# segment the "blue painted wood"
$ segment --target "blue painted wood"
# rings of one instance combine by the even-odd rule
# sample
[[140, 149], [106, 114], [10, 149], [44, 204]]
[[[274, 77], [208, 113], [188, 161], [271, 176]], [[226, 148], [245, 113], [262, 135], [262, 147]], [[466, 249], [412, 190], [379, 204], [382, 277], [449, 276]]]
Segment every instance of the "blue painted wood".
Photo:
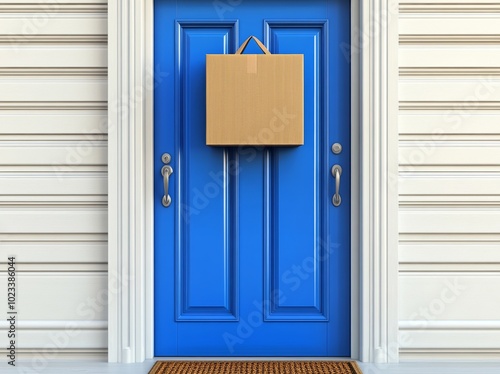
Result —
[[[328, 147], [327, 142], [327, 127], [322, 125], [327, 113], [326, 93], [323, 89], [325, 79], [326, 55], [322, 53], [328, 50], [328, 45], [325, 41], [327, 22], [288, 21], [284, 22], [266, 22], [266, 37], [270, 42], [271, 53], [304, 53], [304, 95], [318, 104], [305, 106], [304, 120], [306, 124], [304, 134], [304, 146], [297, 148], [267, 148], [265, 171], [270, 176], [266, 180], [266, 202], [265, 217], [269, 217], [268, 221], [266, 247], [268, 263], [268, 284], [266, 284], [266, 297], [273, 299], [273, 290], [279, 290], [278, 294], [287, 296], [274, 300], [266, 318], [272, 320], [327, 320], [327, 310], [326, 273], [325, 262], [314, 261], [321, 255], [321, 247], [316, 238], [323, 238], [327, 237], [326, 216], [327, 205], [322, 203], [327, 197], [327, 184], [329, 175], [323, 171], [328, 169], [327, 160]], [[302, 170], [296, 170], [298, 164]], [[296, 218], [299, 211], [300, 219]]]
[[[176, 1], [155, 0], [155, 73], [155, 119], [155, 356], [350, 356], [350, 200], [350, 66], [343, 52], [350, 39], [349, 2], [344, 0], [277, 1], [203, 0]], [[305, 144], [300, 147], [265, 148], [248, 146], [220, 148], [205, 146], [205, 55], [209, 53], [234, 53], [240, 42], [250, 35], [255, 35], [265, 42], [272, 53], [304, 53], [305, 125]], [[174, 173], [171, 177], [172, 204], [168, 209], [162, 206], [161, 154], [171, 152]], [[336, 209], [331, 203], [335, 185], [329, 170], [334, 163], [343, 167], [341, 190], [343, 204]], [[339, 155], [333, 155], [329, 147], [334, 142], [341, 142], [345, 150]], [[245, 53], [261, 53], [252, 43]], [[279, 108], [282, 121], [286, 121], [286, 108]]]
[[[234, 158], [230, 150], [205, 146], [204, 130], [205, 126], [205, 66], [199, 63], [201, 57], [208, 53], [228, 53], [230, 40], [235, 40], [236, 22], [225, 24], [217, 22], [182, 21], [177, 23], [177, 54], [180, 72], [176, 76], [177, 98], [180, 98], [176, 130], [179, 148], [177, 158], [179, 175], [178, 204], [174, 206], [177, 211], [179, 231], [176, 240], [176, 292], [177, 320], [235, 320], [237, 287], [235, 258], [237, 250], [235, 210], [237, 206], [235, 196], [237, 175], [233, 172]], [[199, 276], [207, 273], [206, 265], [210, 263], [210, 277]], [[211, 243], [208, 251], [207, 239]]]

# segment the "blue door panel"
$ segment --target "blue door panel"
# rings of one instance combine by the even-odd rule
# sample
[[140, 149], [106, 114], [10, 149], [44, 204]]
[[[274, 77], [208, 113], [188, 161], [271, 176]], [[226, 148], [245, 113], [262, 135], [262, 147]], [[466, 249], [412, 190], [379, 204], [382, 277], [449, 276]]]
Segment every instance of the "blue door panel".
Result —
[[[228, 53], [229, 41], [234, 28], [222, 27], [217, 23], [205, 24], [198, 22], [178, 22], [176, 26], [177, 30], [177, 56], [179, 67], [176, 81], [180, 112], [176, 119], [177, 127], [178, 148], [177, 152], [178, 188], [177, 196], [179, 204], [175, 205], [178, 229], [176, 241], [177, 267], [176, 291], [177, 313], [177, 320], [202, 320], [236, 319], [235, 310], [235, 258], [237, 247], [235, 209], [235, 194], [237, 174], [230, 169], [234, 166], [233, 154], [230, 149], [205, 147], [205, 54], [210, 53]], [[205, 277], [207, 264], [210, 265], [209, 277]]]
[[[350, 356], [350, 227], [349, 183], [350, 179], [350, 66], [342, 52], [349, 41], [349, 2], [344, 0], [278, 1], [181, 1], [155, 0], [155, 70], [162, 72], [161, 79], [155, 81], [155, 304], [155, 356]], [[304, 145], [299, 147], [210, 147], [205, 145], [205, 55], [211, 53], [233, 53], [248, 35], [255, 35], [265, 42], [272, 53], [304, 53]], [[172, 154], [171, 207], [161, 206], [163, 188], [161, 155], [165, 152]], [[331, 205], [335, 182], [329, 170], [334, 163], [342, 166], [341, 207]], [[333, 155], [329, 147], [335, 142], [342, 143], [344, 150], [340, 155]], [[255, 45], [249, 45], [246, 53], [261, 53]], [[280, 120], [286, 122], [286, 108], [279, 108]]]
[[[326, 213], [328, 206], [322, 202], [326, 202], [327, 167], [326, 163], [327, 145], [327, 128], [322, 126], [326, 108], [324, 82], [324, 31], [327, 27], [327, 21], [315, 22], [294, 21], [294, 22], [265, 22], [272, 53], [295, 53], [304, 54], [304, 94], [306, 101], [304, 119], [304, 145], [297, 148], [269, 148], [266, 153], [268, 159], [264, 171], [270, 175], [266, 183], [266, 206], [265, 217], [269, 217], [268, 238], [265, 246], [269, 264], [268, 272], [270, 281], [265, 290], [271, 295], [271, 290], [278, 290], [277, 294], [280, 298], [274, 296], [273, 310], [269, 310], [268, 319], [327, 319], [326, 295], [325, 291], [326, 275], [325, 262], [316, 262], [321, 248], [317, 239], [326, 236]], [[301, 277], [297, 279], [293, 273], [298, 273]]]

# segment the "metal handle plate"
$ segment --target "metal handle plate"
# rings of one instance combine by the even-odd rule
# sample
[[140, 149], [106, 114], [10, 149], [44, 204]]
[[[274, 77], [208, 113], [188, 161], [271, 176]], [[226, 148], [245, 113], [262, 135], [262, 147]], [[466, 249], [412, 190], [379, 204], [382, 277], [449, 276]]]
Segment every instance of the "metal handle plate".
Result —
[[169, 207], [171, 204], [172, 200], [169, 194], [169, 178], [173, 171], [172, 167], [168, 165], [166, 165], [162, 167], [161, 171], [162, 177], [163, 175], [164, 189], [164, 195], [162, 199], [162, 205], [165, 207]]
[[335, 179], [335, 193], [332, 198], [332, 204], [336, 207], [340, 206], [342, 200], [340, 194], [340, 185], [341, 179], [342, 169], [340, 165], [334, 165], [331, 170], [332, 175]]

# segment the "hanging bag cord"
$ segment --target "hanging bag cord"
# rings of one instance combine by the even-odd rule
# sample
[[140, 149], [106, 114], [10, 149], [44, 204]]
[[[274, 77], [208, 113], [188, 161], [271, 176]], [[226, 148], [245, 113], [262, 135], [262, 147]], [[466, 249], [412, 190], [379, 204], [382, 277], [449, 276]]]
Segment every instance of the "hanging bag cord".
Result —
[[271, 55], [270, 51], [269, 51], [259, 39], [254, 36], [250, 36], [245, 40], [235, 53], [236, 54], [242, 54], [244, 50], [245, 50], [251, 39], [253, 39], [257, 44], [262, 51], [263, 52], [267, 55]]

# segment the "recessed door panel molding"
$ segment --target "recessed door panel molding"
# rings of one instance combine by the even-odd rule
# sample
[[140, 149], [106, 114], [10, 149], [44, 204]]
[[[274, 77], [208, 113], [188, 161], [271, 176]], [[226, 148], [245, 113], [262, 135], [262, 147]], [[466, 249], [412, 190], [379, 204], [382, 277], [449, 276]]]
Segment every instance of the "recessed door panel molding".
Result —
[[[173, 183], [171, 193], [176, 213], [174, 225], [177, 229], [176, 242], [176, 280], [177, 320], [237, 320], [237, 292], [238, 286], [236, 261], [238, 245], [235, 211], [237, 204], [236, 198], [237, 176], [232, 169], [235, 162], [235, 154], [228, 149], [206, 147], [204, 138], [205, 124], [204, 108], [198, 106], [204, 101], [199, 99], [204, 93], [205, 71], [201, 63], [208, 52], [228, 53], [235, 48], [237, 22], [217, 22], [181, 21], [177, 24], [176, 66], [175, 73], [176, 90], [175, 101], [175, 137], [178, 145], [172, 161], [175, 172], [171, 178], [177, 177], [177, 184]], [[199, 276], [205, 274], [208, 263], [210, 267], [210, 276]]]
[[[328, 168], [328, 120], [326, 100], [328, 88], [322, 85], [326, 78], [328, 47], [325, 36], [327, 29], [327, 21], [293, 20], [295, 21], [266, 21], [266, 38], [272, 53], [299, 53], [304, 55], [304, 96], [313, 98], [313, 104], [305, 107], [304, 124], [304, 145], [296, 149], [284, 148], [267, 149], [264, 158], [264, 174], [265, 208], [264, 212], [266, 264], [265, 274], [266, 278], [265, 299], [271, 301], [267, 306], [265, 318], [269, 320], [300, 320], [323, 321], [327, 320], [328, 303], [327, 284], [329, 258], [323, 256], [323, 246], [328, 240], [327, 217], [328, 205], [321, 203], [328, 200], [327, 196]], [[296, 167], [300, 163], [300, 170]]]

